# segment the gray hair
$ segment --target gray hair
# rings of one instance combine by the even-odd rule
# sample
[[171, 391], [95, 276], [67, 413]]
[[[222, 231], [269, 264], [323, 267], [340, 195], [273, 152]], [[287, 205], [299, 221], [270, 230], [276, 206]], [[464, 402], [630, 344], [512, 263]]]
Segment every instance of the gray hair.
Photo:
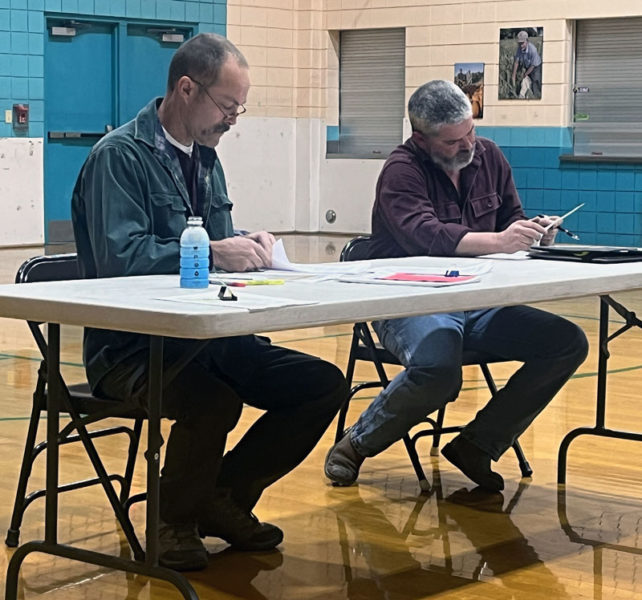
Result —
[[229, 57], [234, 57], [240, 66], [247, 68], [249, 64], [238, 48], [223, 36], [212, 33], [201, 33], [184, 42], [175, 53], [170, 64], [167, 85], [168, 91], [172, 91], [180, 78], [186, 75], [198, 81], [206, 87], [213, 85], [217, 82], [222, 66]]
[[418, 131], [426, 135], [435, 135], [442, 126], [448, 124], [458, 124], [472, 116], [472, 108], [469, 100], [465, 93], [454, 83], [444, 80], [433, 80], [419, 87], [411, 96], [408, 105], [409, 117], [413, 131]]

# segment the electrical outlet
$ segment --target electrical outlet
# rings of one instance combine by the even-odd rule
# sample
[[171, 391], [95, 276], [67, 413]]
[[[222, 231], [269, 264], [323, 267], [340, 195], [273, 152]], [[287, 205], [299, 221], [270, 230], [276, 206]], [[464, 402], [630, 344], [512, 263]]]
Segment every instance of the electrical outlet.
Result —
[[12, 123], [12, 110], [8, 109], [9, 110], [5, 110], [5, 123], [10, 124]]

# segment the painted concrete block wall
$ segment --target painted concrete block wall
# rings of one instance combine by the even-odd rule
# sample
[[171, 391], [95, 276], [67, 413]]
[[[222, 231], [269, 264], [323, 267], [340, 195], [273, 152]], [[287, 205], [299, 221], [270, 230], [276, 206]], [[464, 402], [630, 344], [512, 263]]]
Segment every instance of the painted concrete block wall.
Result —
[[[420, 84], [432, 78], [452, 78], [454, 62], [476, 60], [486, 63], [485, 119], [478, 121], [480, 133], [496, 140], [514, 163], [517, 185], [530, 213], [560, 206], [577, 195], [591, 200], [577, 218], [587, 241], [636, 241], [642, 195], [640, 171], [636, 165], [571, 165], [556, 158], [570, 148], [573, 23], [574, 19], [642, 16], [640, 0], [620, 0], [611, 4], [595, 0], [423, 0], [219, 0], [0, 0], [0, 116], [16, 102], [29, 102], [31, 126], [24, 138], [15, 137], [10, 124], [0, 123], [0, 138], [38, 143], [44, 134], [43, 57], [45, 12], [193, 22], [198, 30], [223, 32], [242, 49], [250, 61], [252, 82], [247, 114], [222, 142], [220, 150], [229, 178], [237, 225], [252, 229], [260, 227], [283, 231], [369, 231], [374, 186], [382, 161], [328, 158], [325, 153], [327, 128], [338, 125], [338, 31], [351, 28], [406, 27], [406, 97]], [[497, 100], [498, 33], [500, 28], [526, 25], [544, 26], [544, 98], [539, 102]], [[0, 172], [0, 185], [21, 191], [27, 179], [42, 180], [42, 160], [38, 166], [30, 162]], [[330, 208], [338, 213], [337, 221], [330, 225], [323, 216]], [[15, 207], [0, 205], [0, 217], [8, 216]], [[35, 219], [31, 230], [40, 232], [42, 224]], [[612, 181], [616, 187], [603, 189]]]
[[[45, 103], [44, 92], [44, 71], [45, 15], [54, 16], [59, 13], [72, 16], [124, 19], [136, 19], [194, 23], [198, 31], [214, 31], [225, 34], [226, 12], [226, 0], [204, 0], [196, 1], [174, 0], [0, 0], [0, 143], [5, 154], [0, 172], [0, 246], [41, 244], [44, 240], [42, 184], [43, 176], [43, 156], [42, 152]], [[25, 132], [16, 133], [11, 123], [5, 123], [5, 111], [11, 110], [15, 103], [29, 104], [29, 129]], [[24, 147], [38, 149], [32, 153], [25, 153]], [[36, 189], [40, 189], [40, 199], [33, 198]], [[5, 157], [20, 157], [20, 160], [6, 160]], [[15, 222], [16, 214], [20, 214], [20, 223]]]
[[[577, 197], [588, 198], [587, 206], [576, 217], [585, 241], [605, 243], [640, 243], [635, 223], [640, 220], [641, 189], [613, 189], [617, 202], [591, 180], [618, 181], [605, 174], [631, 172], [635, 183], [640, 168], [623, 165], [579, 165], [559, 162], [559, 155], [571, 151], [570, 133], [572, 102], [573, 25], [574, 19], [642, 16], [642, 7], [638, 0], [620, 0], [610, 4], [595, 0], [470, 0], [466, 1], [426, 0], [420, 3], [407, 0], [228, 0], [228, 36], [241, 47], [251, 62], [254, 87], [250, 96], [251, 114], [309, 120], [311, 125], [293, 128], [306, 138], [295, 143], [297, 170], [304, 167], [310, 146], [305, 132], [315, 130], [314, 119], [320, 123], [319, 168], [308, 173], [313, 178], [318, 176], [317, 192], [313, 198], [314, 181], [305, 189], [295, 184], [295, 229], [306, 231], [369, 231], [374, 186], [382, 161], [326, 158], [324, 139], [328, 128], [338, 125], [338, 30], [403, 26], [406, 30], [406, 97], [425, 81], [436, 78], [453, 79], [454, 63], [475, 60], [485, 63], [485, 117], [477, 122], [480, 133], [496, 140], [515, 164], [516, 181], [528, 212], [550, 212]], [[499, 28], [535, 25], [544, 27], [543, 97], [541, 101], [500, 101], [497, 97]], [[323, 217], [329, 208], [337, 211], [338, 219], [331, 225]], [[540, 183], [544, 164], [546, 183]], [[293, 94], [283, 88], [292, 85]]]

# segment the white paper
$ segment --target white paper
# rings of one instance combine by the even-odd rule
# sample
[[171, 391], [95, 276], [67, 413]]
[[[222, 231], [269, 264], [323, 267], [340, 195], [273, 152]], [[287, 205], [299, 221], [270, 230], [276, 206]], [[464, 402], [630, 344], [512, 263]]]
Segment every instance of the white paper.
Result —
[[252, 312], [280, 308], [291, 306], [316, 304], [319, 302], [312, 300], [300, 300], [289, 298], [259, 295], [242, 288], [229, 288], [227, 292], [231, 291], [237, 297], [237, 301], [227, 300], [222, 300], [218, 298], [218, 288], [203, 292], [183, 294], [182, 295], [159, 298], [159, 300], [187, 303], [193, 303], [214, 306], [218, 308], [241, 309]]
[[305, 264], [301, 263], [292, 263], [288, 258], [284, 247], [283, 242], [280, 238], [273, 246], [272, 263], [272, 268], [280, 270], [301, 272], [319, 275], [336, 275], [352, 273], [364, 273], [370, 270], [371, 266], [371, 261], [338, 262]]

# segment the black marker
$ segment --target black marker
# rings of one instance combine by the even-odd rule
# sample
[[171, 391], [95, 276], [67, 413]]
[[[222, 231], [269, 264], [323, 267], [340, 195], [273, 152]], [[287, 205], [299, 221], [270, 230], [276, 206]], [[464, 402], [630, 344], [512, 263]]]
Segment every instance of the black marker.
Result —
[[[573, 233], [567, 229], [562, 226], [558, 224], [557, 226], [556, 226], [558, 230], [564, 233], [570, 237], [575, 240], [579, 240], [580, 239], [578, 235]], [[536, 215], [541, 218], [546, 218], [546, 215]]]

